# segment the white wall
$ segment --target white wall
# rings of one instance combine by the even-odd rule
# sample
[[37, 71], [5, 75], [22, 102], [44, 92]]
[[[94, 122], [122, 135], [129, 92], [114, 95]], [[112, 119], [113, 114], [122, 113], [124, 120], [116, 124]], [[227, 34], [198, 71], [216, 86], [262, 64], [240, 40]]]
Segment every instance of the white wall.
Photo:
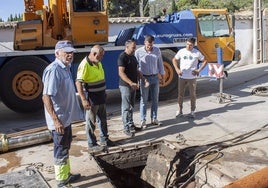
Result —
[[253, 22], [254, 21], [246, 19], [248, 20], [236, 20], [235, 32], [236, 42], [236, 49], [239, 49], [241, 52], [241, 61], [236, 65], [239, 66], [243, 65], [252, 64], [253, 62]]
[[0, 42], [12, 42], [13, 40], [14, 32], [14, 28], [0, 28]]

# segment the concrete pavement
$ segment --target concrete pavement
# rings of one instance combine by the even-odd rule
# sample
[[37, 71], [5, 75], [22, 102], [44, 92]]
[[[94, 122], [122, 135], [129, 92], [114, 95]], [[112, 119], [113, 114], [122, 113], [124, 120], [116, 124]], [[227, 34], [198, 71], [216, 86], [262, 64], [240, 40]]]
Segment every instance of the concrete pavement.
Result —
[[[167, 140], [177, 145], [182, 149], [191, 146], [204, 146], [215, 143], [224, 143], [225, 149], [219, 149], [223, 156], [217, 160], [208, 163], [209, 158], [202, 158], [196, 168], [201, 170], [197, 172], [196, 176], [200, 184], [204, 182], [206, 177], [207, 186], [218, 187], [222, 187], [235, 180], [259, 170], [268, 165], [268, 159], [267, 155], [268, 151], [267, 129], [265, 126], [268, 122], [267, 111], [268, 113], [267, 96], [258, 96], [249, 94], [256, 86], [268, 86], [268, 64], [260, 64], [256, 65], [250, 65], [231, 69], [228, 79], [223, 82], [224, 87], [223, 92], [229, 94], [232, 100], [219, 104], [215, 95], [219, 90], [219, 83], [205, 78], [199, 79], [197, 89], [197, 107], [195, 119], [190, 119], [186, 117], [179, 118], [174, 117], [178, 106], [175, 98], [167, 101], [161, 101], [159, 105], [159, 118], [163, 123], [162, 127], [150, 126], [142, 132], [137, 132], [134, 138], [129, 139], [125, 137], [122, 132], [122, 125], [119, 106], [108, 106], [110, 138], [118, 144], [123, 145], [153, 141], [163, 139]], [[50, 185], [55, 188], [52, 153], [54, 149], [50, 143], [1, 154], [0, 161], [0, 173], [15, 171], [20, 170], [28, 166], [37, 166]], [[105, 174], [93, 158], [88, 155], [87, 151], [87, 147], [83, 123], [74, 126], [74, 140], [70, 154], [72, 169], [73, 172], [79, 172], [83, 175], [81, 181], [73, 184], [82, 187], [114, 187], [110, 183]], [[138, 127], [139, 121], [139, 104], [136, 103], [134, 119]], [[184, 114], [190, 113], [190, 104], [187, 96], [184, 103]], [[252, 132], [252, 135], [245, 139], [242, 139], [244, 134]], [[203, 164], [209, 166], [209, 171], [202, 169]], [[148, 126], [150, 122], [149, 115], [150, 110], [148, 110], [147, 120]]]

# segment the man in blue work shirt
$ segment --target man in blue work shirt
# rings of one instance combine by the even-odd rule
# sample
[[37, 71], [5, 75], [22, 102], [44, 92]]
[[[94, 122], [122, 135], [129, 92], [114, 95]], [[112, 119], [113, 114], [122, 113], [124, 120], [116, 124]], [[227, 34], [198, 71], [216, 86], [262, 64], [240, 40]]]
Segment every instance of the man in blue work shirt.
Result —
[[71, 64], [73, 60], [73, 53], [75, 50], [71, 42], [69, 41], [59, 41], [55, 47], [55, 53], [56, 59], [44, 70], [42, 79], [44, 87], [43, 90], [43, 99], [45, 110], [45, 115], [46, 121], [48, 128], [51, 132], [54, 144], [54, 160], [55, 176], [58, 184], [57, 188], [66, 188], [71, 186], [69, 183], [74, 181], [80, 178], [81, 174], [71, 174], [70, 170], [69, 151], [72, 139], [72, 131], [71, 124], [73, 121], [82, 120], [83, 118], [83, 113], [79, 106], [78, 100], [76, 96], [76, 93], [73, 80], [71, 75], [70, 68]]
[[[154, 41], [154, 37], [150, 35], [146, 35], [148, 36], [145, 36], [144, 47], [141, 47], [135, 51], [135, 55], [139, 63], [139, 69], [141, 72], [143, 76], [149, 83], [149, 87], [145, 87], [145, 81], [143, 80], [140, 81], [140, 89], [141, 95], [140, 106], [140, 110], [141, 126], [146, 129], [146, 112], [149, 93], [150, 90], [151, 102], [151, 124], [159, 126], [163, 124], [157, 119], [158, 104], [159, 96], [159, 81], [163, 84], [164, 84], [164, 73], [165, 75], [161, 52], [159, 48], [155, 46], [153, 46]], [[160, 80], [159, 80], [158, 75], [159, 73], [161, 77]]]

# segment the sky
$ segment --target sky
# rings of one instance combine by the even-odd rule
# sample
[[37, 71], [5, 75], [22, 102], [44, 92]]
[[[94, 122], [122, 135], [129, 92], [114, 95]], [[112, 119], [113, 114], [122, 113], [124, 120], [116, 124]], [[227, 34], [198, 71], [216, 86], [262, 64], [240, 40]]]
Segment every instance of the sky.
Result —
[[19, 15], [17, 14], [22, 14], [24, 11], [24, 0], [1, 0], [0, 13], [0, 18], [1, 18], [5, 21], [7, 21], [8, 17], [12, 14], [14, 16], [15, 14]]

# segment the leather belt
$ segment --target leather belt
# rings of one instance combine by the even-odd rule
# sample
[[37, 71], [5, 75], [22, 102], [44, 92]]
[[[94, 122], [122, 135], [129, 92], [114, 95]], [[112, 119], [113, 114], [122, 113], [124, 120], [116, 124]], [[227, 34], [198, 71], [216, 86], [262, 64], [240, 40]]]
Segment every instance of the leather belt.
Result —
[[152, 74], [150, 75], [143, 75], [143, 76], [147, 77], [151, 77], [159, 75], [157, 74]]

